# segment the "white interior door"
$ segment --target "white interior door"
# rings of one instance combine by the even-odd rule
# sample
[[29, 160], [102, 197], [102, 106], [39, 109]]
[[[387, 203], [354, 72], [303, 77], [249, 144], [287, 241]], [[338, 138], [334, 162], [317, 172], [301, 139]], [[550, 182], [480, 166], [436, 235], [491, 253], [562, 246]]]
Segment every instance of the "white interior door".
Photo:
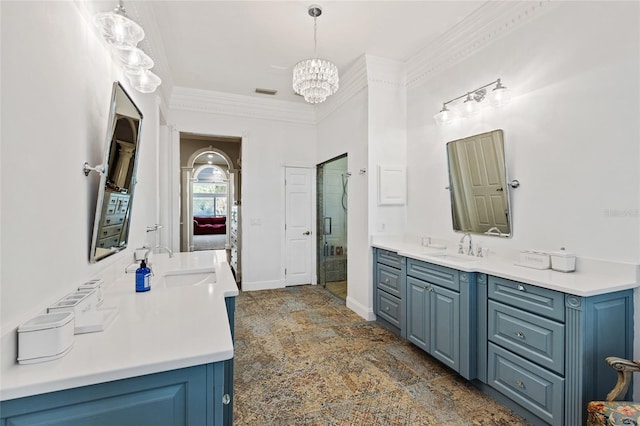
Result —
[[285, 168], [285, 192], [286, 196], [285, 227], [286, 250], [285, 263], [285, 285], [287, 286], [311, 283], [312, 238], [311, 189], [311, 170], [303, 168]]

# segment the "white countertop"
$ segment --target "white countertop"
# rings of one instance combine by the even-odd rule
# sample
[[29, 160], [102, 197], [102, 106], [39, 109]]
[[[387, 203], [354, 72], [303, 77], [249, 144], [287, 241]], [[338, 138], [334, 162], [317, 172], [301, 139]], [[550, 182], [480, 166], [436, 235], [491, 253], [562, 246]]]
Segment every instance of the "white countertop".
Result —
[[567, 273], [555, 271], [549, 269], [541, 270], [515, 265], [515, 260], [507, 259], [496, 256], [489, 256], [485, 258], [475, 258], [471, 261], [459, 261], [454, 258], [441, 258], [432, 254], [443, 251], [393, 238], [374, 238], [371, 246], [396, 252], [402, 256], [456, 269], [467, 272], [478, 272], [526, 283], [579, 296], [591, 296], [639, 287], [637, 276], [638, 265], [624, 264], [615, 264], [607, 268], [584, 267], [581, 271], [580, 264], [576, 272]]
[[[223, 250], [174, 254], [173, 259], [164, 254], [155, 254], [151, 260], [154, 275], [151, 279], [151, 290], [143, 293], [135, 293], [135, 273], [122, 274], [115, 280], [105, 281], [103, 306], [118, 306], [119, 314], [105, 331], [75, 335], [74, 346], [68, 354], [57, 360], [35, 364], [21, 365], [17, 363], [3, 364], [0, 376], [0, 400], [5, 400], [193, 366], [226, 360], [233, 357], [233, 346], [224, 298], [238, 295], [238, 289], [229, 267]], [[166, 287], [163, 274], [180, 271], [203, 272], [215, 272], [215, 283], [204, 282], [196, 286]], [[3, 336], [3, 347], [8, 339], [18, 339], [14, 330], [13, 335]]]

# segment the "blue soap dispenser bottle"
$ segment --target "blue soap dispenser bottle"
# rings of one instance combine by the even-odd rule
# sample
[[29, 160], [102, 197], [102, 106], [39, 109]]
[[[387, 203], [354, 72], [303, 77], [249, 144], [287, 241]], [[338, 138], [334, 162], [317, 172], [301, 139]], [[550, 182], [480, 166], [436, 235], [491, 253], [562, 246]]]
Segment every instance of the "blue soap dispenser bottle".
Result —
[[136, 292], [145, 292], [150, 290], [150, 282], [151, 270], [146, 265], [145, 260], [142, 260], [140, 266], [136, 271]]

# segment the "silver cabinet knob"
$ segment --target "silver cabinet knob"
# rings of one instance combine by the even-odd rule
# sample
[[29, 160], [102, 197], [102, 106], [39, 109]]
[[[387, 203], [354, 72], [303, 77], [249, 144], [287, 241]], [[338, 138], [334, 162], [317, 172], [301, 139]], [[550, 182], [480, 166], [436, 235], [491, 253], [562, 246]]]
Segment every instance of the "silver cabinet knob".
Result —
[[518, 380], [515, 382], [518, 387], [523, 388], [525, 387], [524, 382], [522, 380]]
[[222, 402], [224, 405], [228, 405], [231, 401], [230, 395], [228, 394], [224, 394], [222, 398]]
[[525, 337], [523, 332], [519, 331], [514, 334], [519, 338], [524, 339], [524, 337]]
[[386, 306], [388, 307], [385, 307], [385, 310], [388, 311], [390, 310], [390, 307]]
[[385, 278], [384, 281], [384, 283], [389, 283], [390, 282], [389, 278]]
[[517, 290], [521, 291], [525, 291], [526, 290], [524, 286], [520, 285], [518, 285], [517, 288]]

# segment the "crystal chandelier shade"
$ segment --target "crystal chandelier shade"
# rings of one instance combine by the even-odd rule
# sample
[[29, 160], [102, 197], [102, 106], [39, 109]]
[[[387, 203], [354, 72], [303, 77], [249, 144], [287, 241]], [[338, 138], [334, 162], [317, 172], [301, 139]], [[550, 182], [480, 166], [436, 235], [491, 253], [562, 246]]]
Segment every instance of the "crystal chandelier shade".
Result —
[[[305, 101], [314, 104], [324, 102], [328, 96], [336, 93], [339, 87], [339, 76], [337, 66], [328, 60], [315, 58], [307, 59], [301, 61], [296, 64], [293, 70], [293, 90], [304, 97]], [[318, 5], [313, 5], [308, 7], [308, 14], [314, 18], [314, 56], [316, 56], [317, 41], [316, 32], [316, 18], [321, 15], [322, 10]]]
[[143, 39], [145, 35], [142, 27], [132, 20], [127, 17], [123, 5], [120, 3], [113, 11], [109, 12], [100, 13], [94, 16], [93, 21], [94, 24], [107, 43], [113, 47], [129, 46], [134, 47]]
[[306, 59], [295, 65], [293, 72], [293, 88], [295, 92], [304, 96], [305, 101], [315, 104], [325, 101], [328, 96], [336, 93], [339, 87], [339, 81], [338, 70], [335, 64], [323, 59]]
[[138, 91], [144, 93], [153, 93], [161, 83], [161, 79], [149, 69], [154, 67], [154, 60], [136, 45], [144, 39], [145, 34], [141, 26], [126, 16], [126, 12], [122, 0], [119, 0], [119, 4], [113, 11], [96, 14], [93, 18], [93, 24], [111, 49], [113, 55], [122, 67], [131, 85]]

